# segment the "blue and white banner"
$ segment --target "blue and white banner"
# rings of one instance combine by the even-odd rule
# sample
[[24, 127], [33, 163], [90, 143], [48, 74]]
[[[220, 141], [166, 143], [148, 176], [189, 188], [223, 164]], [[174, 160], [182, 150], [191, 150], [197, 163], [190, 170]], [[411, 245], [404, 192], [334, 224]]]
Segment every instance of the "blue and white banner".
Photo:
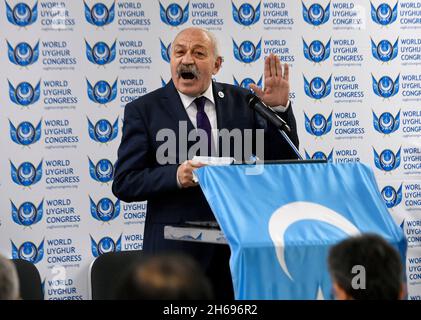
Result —
[[362, 164], [283, 164], [281, 165], [265, 165], [259, 174], [251, 174], [252, 166], [206, 167], [196, 170], [200, 185], [226, 237], [231, 249], [230, 265], [233, 278], [236, 299], [331, 299], [332, 286], [327, 266], [327, 257], [330, 246], [347, 237], [364, 233], [376, 233], [388, 240], [400, 253], [404, 264], [406, 256], [406, 241], [403, 231], [394, 221], [390, 215], [377, 187], [374, 176], [370, 168]]

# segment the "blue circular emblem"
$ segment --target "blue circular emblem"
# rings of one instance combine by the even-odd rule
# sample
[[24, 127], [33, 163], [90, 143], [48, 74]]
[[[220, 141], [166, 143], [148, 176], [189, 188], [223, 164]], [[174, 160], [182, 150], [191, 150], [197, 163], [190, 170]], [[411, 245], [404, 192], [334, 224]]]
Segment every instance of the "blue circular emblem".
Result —
[[242, 80], [240, 84], [241, 87], [246, 89], [250, 89], [250, 84], [255, 84], [255, 81], [253, 79], [249, 78], [246, 78]]
[[385, 3], [383, 3], [379, 5], [376, 11], [376, 14], [377, 18], [381, 25], [385, 25], [389, 24], [392, 18], [392, 11], [391, 7], [387, 4]]
[[396, 161], [396, 157], [394, 153], [391, 150], [387, 149], [380, 154], [380, 164], [384, 171], [390, 171], [394, 169], [395, 167]]
[[323, 115], [319, 114], [315, 114], [311, 119], [310, 121], [310, 125], [313, 133], [315, 134], [313, 135], [319, 136], [323, 135], [325, 133], [327, 125], [327, 121]]
[[102, 104], [109, 102], [112, 94], [112, 89], [110, 85], [105, 81], [101, 80], [96, 83], [93, 89], [94, 95], [97, 101]]
[[324, 20], [325, 12], [322, 6], [316, 3], [310, 6], [308, 10], [308, 15], [312, 24], [316, 26], [320, 25], [323, 21]]
[[18, 64], [22, 66], [25, 66], [30, 65], [33, 59], [33, 50], [31, 46], [27, 43], [25, 42], [21, 42], [15, 47], [14, 52], [14, 57]]
[[37, 247], [31, 242], [25, 242], [19, 247], [18, 254], [20, 258], [33, 263], [37, 258], [38, 252]]
[[394, 84], [393, 80], [389, 77], [388, 76], [384, 76], [380, 78], [378, 84], [378, 89], [382, 97], [387, 98], [391, 97], [394, 91]]
[[246, 63], [249, 63], [254, 61], [256, 53], [256, 49], [254, 45], [251, 41], [245, 40], [247, 41], [242, 42], [239, 48], [239, 52], [241, 60]]
[[309, 52], [311, 60], [317, 63], [323, 60], [325, 55], [325, 47], [324, 45], [321, 41], [315, 40], [309, 45]]
[[167, 20], [171, 26], [175, 26], [179, 25], [182, 20], [183, 14], [183, 10], [180, 5], [179, 5], [175, 3], [171, 3], [167, 8], [165, 13], [166, 15]]
[[102, 65], [106, 64], [109, 60], [111, 55], [111, 52], [109, 47], [106, 43], [102, 42], [97, 42], [92, 49], [92, 53], [95, 61], [97, 64]]
[[100, 142], [104, 143], [109, 141], [113, 133], [112, 125], [109, 121], [105, 119], [101, 119], [96, 123], [94, 128], [96, 137]]
[[381, 194], [388, 208], [391, 208], [395, 206], [397, 201], [397, 194], [396, 190], [392, 187], [391, 186], [387, 186], [382, 189]]
[[114, 169], [112, 163], [107, 159], [102, 159], [95, 165], [95, 170], [97, 177], [100, 182], [109, 182], [113, 177]]
[[392, 56], [393, 51], [393, 47], [391, 43], [390, 42], [386, 40], [381, 40], [377, 46], [377, 53], [381, 61], [385, 62], [390, 60]]
[[20, 105], [25, 106], [26, 106], [30, 105], [33, 101], [35, 92], [34, 93], [34, 89], [30, 83], [26, 82], [22, 82], [18, 84], [18, 85], [15, 89], [15, 95], [17, 100]]
[[327, 157], [323, 152], [319, 151], [317, 152], [315, 152], [312, 157], [311, 159], [316, 160], [326, 160], [327, 158]]
[[238, 12], [239, 17], [242, 24], [246, 26], [253, 24], [255, 17], [255, 12], [254, 7], [247, 3], [244, 3], [239, 7]]
[[18, 218], [22, 225], [27, 226], [32, 225], [35, 220], [37, 213], [37, 209], [33, 203], [29, 202], [25, 202], [19, 207], [18, 212]]
[[16, 132], [17, 138], [20, 144], [25, 145], [29, 145], [34, 142], [35, 134], [35, 129], [33, 125], [29, 122], [23, 122], [17, 126]]
[[379, 118], [379, 125], [382, 132], [386, 134], [393, 132], [395, 124], [395, 119], [392, 114], [388, 112], [385, 112], [381, 114]]
[[326, 85], [323, 79], [319, 77], [315, 77], [315, 78], [311, 80], [310, 85], [310, 90], [312, 97], [316, 99], [320, 99], [324, 97], [326, 92]]
[[114, 241], [109, 237], [105, 237], [101, 239], [98, 244], [98, 251], [101, 255], [105, 253], [112, 252], [114, 252], [116, 249], [116, 245]]
[[19, 3], [14, 6], [13, 11], [13, 16], [15, 21], [17, 25], [21, 26], [25, 26], [31, 21], [32, 17], [32, 12], [30, 8], [27, 4], [23, 3]]
[[112, 220], [115, 210], [115, 206], [113, 202], [108, 198], [102, 198], [96, 205], [98, 217], [103, 221], [106, 222]]
[[91, 16], [96, 26], [103, 26], [108, 23], [107, 22], [109, 17], [109, 11], [107, 7], [102, 3], [97, 3], [92, 7], [91, 12]]
[[17, 177], [19, 181], [23, 186], [27, 186], [31, 185], [34, 181], [36, 176], [36, 170], [34, 166], [29, 162], [23, 162], [18, 168], [17, 173]]

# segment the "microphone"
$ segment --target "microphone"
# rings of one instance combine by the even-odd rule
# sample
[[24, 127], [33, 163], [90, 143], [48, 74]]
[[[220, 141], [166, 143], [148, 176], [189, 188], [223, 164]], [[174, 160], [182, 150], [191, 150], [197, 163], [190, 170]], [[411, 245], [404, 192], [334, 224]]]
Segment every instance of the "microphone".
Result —
[[250, 94], [247, 98], [248, 102], [248, 106], [253, 109], [268, 121], [281, 130], [285, 130], [290, 133], [291, 131], [290, 127], [287, 124], [272, 108], [268, 106], [255, 95], [254, 94]]

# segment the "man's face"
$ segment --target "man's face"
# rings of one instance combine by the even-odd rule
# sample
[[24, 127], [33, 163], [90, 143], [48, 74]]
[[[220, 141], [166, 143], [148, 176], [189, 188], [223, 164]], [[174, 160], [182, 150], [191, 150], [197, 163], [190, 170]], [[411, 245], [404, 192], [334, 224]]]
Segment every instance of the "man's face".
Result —
[[221, 65], [221, 58], [216, 58], [214, 54], [214, 48], [211, 41], [205, 32], [199, 29], [190, 28], [180, 33], [172, 43], [171, 58], [171, 73], [174, 84], [178, 91], [189, 96], [197, 96], [203, 93], [209, 86], [213, 75], [217, 73]]

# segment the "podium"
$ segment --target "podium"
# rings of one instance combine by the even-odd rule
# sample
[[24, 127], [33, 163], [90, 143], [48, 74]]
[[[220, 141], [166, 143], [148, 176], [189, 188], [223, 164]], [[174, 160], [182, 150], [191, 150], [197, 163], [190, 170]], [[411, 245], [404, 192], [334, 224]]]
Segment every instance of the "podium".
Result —
[[406, 241], [402, 230], [392, 219], [378, 189], [373, 173], [369, 167], [361, 163], [347, 164], [319, 163], [296, 163], [292, 164], [278, 164], [211, 166], [203, 167], [195, 171], [204, 194], [221, 228], [221, 231], [194, 225], [168, 226], [164, 229], [166, 239], [228, 244], [231, 250], [230, 266], [236, 299], [331, 299], [331, 282], [327, 266], [328, 251], [331, 246], [347, 237], [365, 233], [374, 233], [383, 237], [399, 251], [404, 264], [406, 256]]

